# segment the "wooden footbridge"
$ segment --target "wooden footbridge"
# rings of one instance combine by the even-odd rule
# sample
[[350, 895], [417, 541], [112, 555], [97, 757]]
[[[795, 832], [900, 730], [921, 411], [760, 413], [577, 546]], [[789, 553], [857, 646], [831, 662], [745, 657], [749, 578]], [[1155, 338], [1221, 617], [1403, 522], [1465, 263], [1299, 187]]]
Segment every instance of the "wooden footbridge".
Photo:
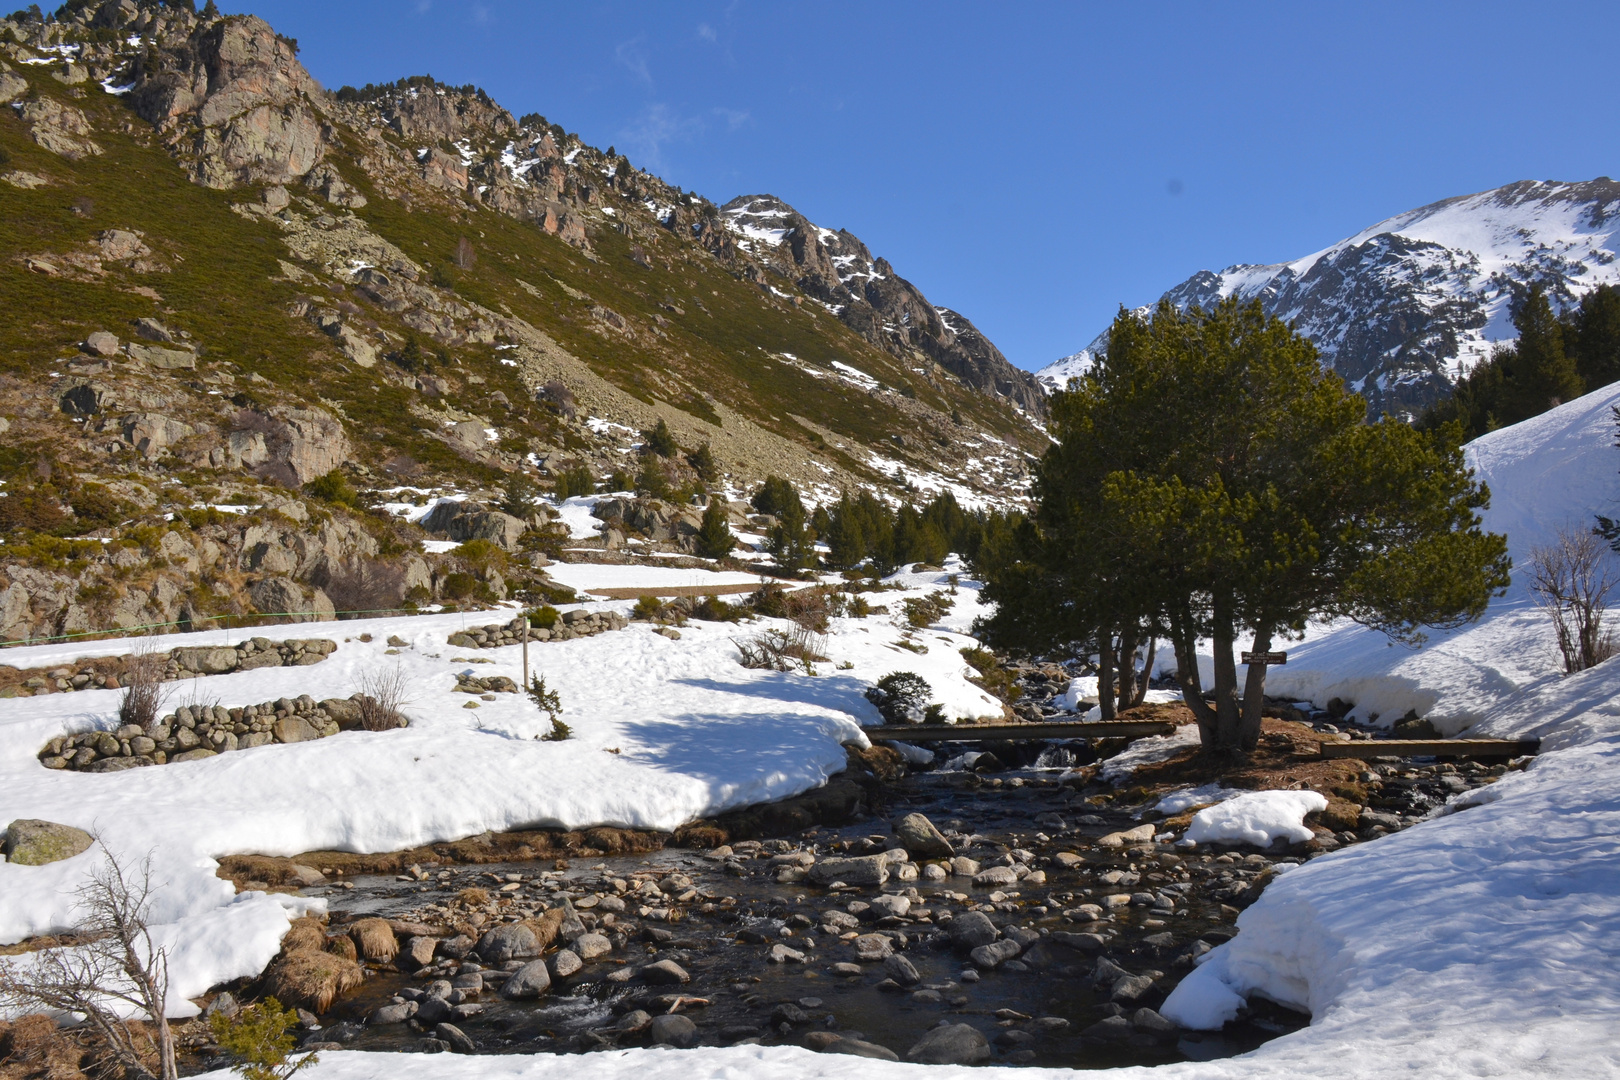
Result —
[[[880, 725], [863, 727], [863, 732], [872, 741], [896, 741], [910, 743], [1020, 741], [1048, 741], [1074, 739], [1138, 738], [1173, 734], [1176, 724], [1161, 720], [1117, 720], [967, 724]], [[1540, 740], [1456, 739], [1411, 740], [1403, 739], [1367, 739], [1321, 742], [1320, 757], [1365, 759], [1396, 757], [1510, 758], [1537, 754]]]

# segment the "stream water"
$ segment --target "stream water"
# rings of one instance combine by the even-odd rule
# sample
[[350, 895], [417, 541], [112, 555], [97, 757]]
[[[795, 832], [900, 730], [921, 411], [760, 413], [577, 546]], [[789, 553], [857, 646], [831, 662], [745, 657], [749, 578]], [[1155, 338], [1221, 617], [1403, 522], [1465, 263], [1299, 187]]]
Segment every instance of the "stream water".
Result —
[[[684, 1041], [717, 1046], [749, 1041], [825, 1048], [841, 1038], [884, 1046], [901, 1057], [940, 1022], [972, 1025], [990, 1041], [990, 1062], [1090, 1068], [1214, 1058], [1240, 1053], [1308, 1022], [1307, 1016], [1261, 1002], [1220, 1033], [1178, 1032], [1153, 1011], [1201, 953], [1235, 933], [1232, 922], [1256, 878], [1295, 857], [1269, 852], [1184, 854], [1149, 841], [1113, 848], [1098, 846], [1099, 837], [1140, 825], [1124, 813], [1093, 807], [1046, 768], [1031, 768], [993, 778], [949, 770], [913, 775], [888, 786], [882, 816], [761, 843], [738, 844], [730, 853], [669, 849], [649, 855], [472, 867], [420, 867], [421, 878], [357, 877], [330, 895], [334, 930], [349, 919], [370, 916], [444, 923], [447, 912], [471, 913], [493, 926], [502, 916], [572, 903], [586, 928], [609, 937], [614, 951], [553, 982], [539, 1000], [509, 1001], [489, 986], [470, 994], [470, 973], [495, 986], [506, 974], [440, 955], [430, 966], [407, 972], [378, 964], [361, 988], [341, 999], [304, 1040], [375, 1050], [448, 1049], [434, 1024], [367, 1022], [380, 1007], [432, 993], [435, 980], [453, 980], [454, 1027], [478, 1053], [583, 1051], [647, 1043], [645, 1016], [677, 1011], [696, 1025]], [[781, 881], [783, 856], [802, 851], [822, 858], [869, 854], [895, 847], [888, 824], [913, 811], [928, 815], [963, 857], [1023, 868], [1017, 883], [975, 885], [970, 877], [892, 879], [881, 887], [830, 889], [804, 881]], [[977, 909], [1001, 927], [1023, 926], [1041, 936], [1014, 959], [993, 967], [975, 965], [944, 929], [948, 919]], [[855, 936], [878, 934], [916, 970], [897, 981], [893, 964], [858, 959]], [[650, 985], [635, 973], [659, 960], [672, 960], [691, 976], [684, 985]], [[883, 892], [911, 900], [903, 916], [868, 906]], [[1140, 993], [1120, 992], [1121, 975], [1147, 976], [1152, 983]], [[772, 963], [772, 946], [784, 946], [805, 958]]]

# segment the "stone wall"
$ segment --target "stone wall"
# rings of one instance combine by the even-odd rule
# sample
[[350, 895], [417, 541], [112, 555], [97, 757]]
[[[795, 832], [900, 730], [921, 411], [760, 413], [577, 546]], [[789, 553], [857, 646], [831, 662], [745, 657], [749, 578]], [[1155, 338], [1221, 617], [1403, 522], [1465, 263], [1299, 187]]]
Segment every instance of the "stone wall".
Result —
[[[265, 667], [306, 666], [321, 662], [337, 648], [336, 642], [325, 639], [293, 639], [277, 642], [264, 637], [255, 637], [234, 646], [200, 646], [174, 648], [167, 655], [161, 678], [165, 681], [252, 670]], [[116, 657], [82, 660], [73, 665], [17, 671], [0, 678], [0, 697], [14, 697], [92, 689], [118, 689], [124, 684], [124, 676], [139, 654], [126, 654]]]
[[112, 731], [95, 731], [53, 738], [38, 755], [45, 768], [95, 772], [105, 772], [198, 759], [275, 743], [295, 743], [326, 737], [361, 726], [359, 696], [318, 701], [307, 695], [233, 709], [215, 705], [182, 706], [148, 730], [130, 724]]
[[[531, 627], [528, 639], [533, 642], [564, 641], [608, 631], [625, 629], [630, 621], [624, 616], [612, 611], [592, 612], [576, 609], [562, 614], [558, 623], [549, 629]], [[522, 643], [523, 620], [519, 618], [505, 624], [495, 624], [472, 628], [452, 634], [446, 639], [449, 646], [461, 648], [494, 648]]]

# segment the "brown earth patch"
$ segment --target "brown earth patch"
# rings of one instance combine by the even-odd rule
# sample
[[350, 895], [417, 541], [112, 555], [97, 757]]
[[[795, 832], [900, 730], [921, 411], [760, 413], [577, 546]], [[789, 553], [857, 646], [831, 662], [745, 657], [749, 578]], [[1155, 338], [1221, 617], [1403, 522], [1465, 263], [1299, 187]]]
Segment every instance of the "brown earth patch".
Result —
[[[1360, 810], [1367, 800], [1367, 791], [1358, 778], [1365, 764], [1352, 759], [1323, 759], [1318, 756], [1325, 737], [1306, 724], [1267, 714], [1263, 718], [1259, 745], [1246, 761], [1237, 762], [1191, 747], [1169, 759], [1142, 766], [1132, 775], [1131, 784], [1119, 797], [1125, 801], [1138, 802], [1173, 788], [1219, 782], [1225, 786], [1250, 790], [1314, 790], [1328, 798], [1330, 807], [1315, 817], [1326, 827], [1336, 831], [1355, 828]], [[1143, 706], [1123, 712], [1119, 718], [1169, 720], [1179, 725], [1195, 723], [1191, 711], [1182, 703]]]
[[303, 887], [293, 866], [315, 867], [330, 878], [372, 874], [400, 874], [413, 865], [475, 865], [534, 860], [650, 853], [669, 845], [703, 849], [745, 839], [761, 839], [785, 835], [820, 824], [841, 824], [867, 808], [876, 809], [881, 804], [881, 781], [899, 777], [902, 759], [893, 749], [873, 746], [865, 751], [846, 746], [849, 766], [823, 786], [790, 798], [688, 823], [672, 833], [601, 826], [582, 830], [522, 830], [486, 833], [456, 841], [430, 844], [387, 853], [315, 851], [287, 857], [246, 854], [222, 857], [216, 875], [232, 881], [239, 892], [250, 888], [293, 893]]

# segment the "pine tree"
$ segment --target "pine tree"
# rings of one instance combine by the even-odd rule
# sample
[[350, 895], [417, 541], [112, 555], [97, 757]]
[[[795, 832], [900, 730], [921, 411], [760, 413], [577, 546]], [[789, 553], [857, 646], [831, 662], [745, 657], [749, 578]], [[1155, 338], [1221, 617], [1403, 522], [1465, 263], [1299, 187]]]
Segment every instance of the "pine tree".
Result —
[[706, 484], [714, 484], [720, 477], [720, 471], [709, 444], [705, 443], [698, 449], [688, 455], [688, 461], [696, 473], [700, 481]]
[[1586, 294], [1565, 329], [1566, 346], [1587, 389], [1595, 389], [1620, 380], [1620, 289], [1610, 285], [1600, 285]]
[[[1098, 653], [1106, 704], [1115, 660], [1127, 671], [1138, 643], [1164, 633], [1175, 648], [1184, 700], [1197, 718], [1203, 745], [1238, 755], [1257, 745], [1266, 667], [1251, 664], [1240, 695], [1235, 652], [1240, 632], [1251, 632], [1255, 652], [1269, 651], [1275, 638], [1299, 632], [1311, 616], [1345, 616], [1405, 641], [1422, 640], [1421, 626], [1457, 626], [1476, 618], [1509, 581], [1505, 539], [1481, 531], [1476, 513], [1489, 499], [1465, 468], [1454, 428], [1427, 435], [1390, 418], [1366, 424], [1364, 402], [1321, 365], [1313, 346], [1254, 303], [1228, 300], [1209, 312], [1182, 312], [1166, 302], [1147, 319], [1122, 310], [1110, 332], [1110, 348], [1098, 365], [1053, 399], [1050, 427], [1056, 442], [1038, 467], [1036, 518], [987, 569], [985, 599], [998, 607], [983, 629], [991, 643], [1028, 648], [1080, 645]], [[1194, 648], [1201, 639], [1213, 643], [1215, 704], [1205, 701]], [[1120, 679], [1119, 701], [1127, 701], [1128, 679]]]
[[721, 499], [717, 497], [711, 497], [705, 509], [696, 539], [696, 552], [701, 558], [720, 559], [729, 555], [736, 545], [737, 541], [729, 526], [728, 515]]
[[1529, 289], [1513, 319], [1520, 336], [1515, 347], [1516, 358], [1509, 367], [1510, 395], [1499, 418], [1503, 424], [1516, 423], [1581, 395], [1584, 386], [1572, 360], [1566, 353], [1563, 341], [1563, 329], [1553, 312], [1543, 289], [1538, 284]]
[[645, 433], [646, 437], [645, 449], [647, 453], [652, 454], [665, 458], [673, 457], [679, 452], [679, 447], [665, 420], [660, 418], [652, 431]]

